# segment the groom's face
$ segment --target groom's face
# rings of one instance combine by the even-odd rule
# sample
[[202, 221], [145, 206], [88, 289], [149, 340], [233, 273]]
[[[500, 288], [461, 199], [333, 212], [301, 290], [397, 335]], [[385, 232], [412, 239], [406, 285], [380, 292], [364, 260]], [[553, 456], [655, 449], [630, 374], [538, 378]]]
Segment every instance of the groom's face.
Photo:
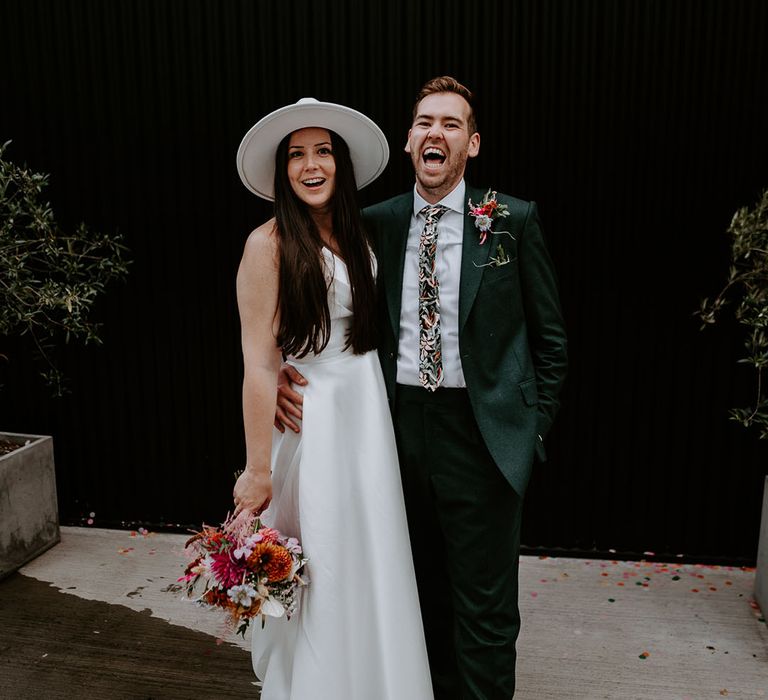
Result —
[[470, 106], [464, 98], [452, 92], [442, 92], [429, 95], [420, 101], [409, 133], [405, 151], [410, 154], [414, 168], [419, 192], [429, 203], [436, 203], [455, 188], [463, 176], [468, 158], [476, 156], [479, 151], [480, 137], [478, 133], [469, 133]]

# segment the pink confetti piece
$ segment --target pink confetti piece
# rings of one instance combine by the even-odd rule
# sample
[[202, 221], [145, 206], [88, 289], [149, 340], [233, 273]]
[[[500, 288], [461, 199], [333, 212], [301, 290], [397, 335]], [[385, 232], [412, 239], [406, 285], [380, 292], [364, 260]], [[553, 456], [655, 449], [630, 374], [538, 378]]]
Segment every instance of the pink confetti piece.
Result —
[[537, 598], [538, 596], [538, 592], [531, 592], [530, 594], [532, 598]]

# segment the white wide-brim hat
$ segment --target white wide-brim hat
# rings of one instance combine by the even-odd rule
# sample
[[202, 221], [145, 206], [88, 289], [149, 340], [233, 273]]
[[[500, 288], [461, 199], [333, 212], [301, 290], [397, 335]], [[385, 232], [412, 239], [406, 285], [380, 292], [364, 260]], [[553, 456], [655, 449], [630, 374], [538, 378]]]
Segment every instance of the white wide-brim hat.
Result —
[[356, 110], [337, 104], [319, 101], [313, 98], [302, 98], [297, 103], [275, 110], [258, 121], [244, 136], [237, 153], [237, 169], [243, 184], [257, 196], [274, 201], [275, 156], [279, 143], [289, 134], [300, 129], [312, 127], [324, 128], [333, 131], [343, 138], [349, 148], [358, 190], [369, 184], [383, 172], [389, 157], [389, 148], [383, 132], [372, 120]]

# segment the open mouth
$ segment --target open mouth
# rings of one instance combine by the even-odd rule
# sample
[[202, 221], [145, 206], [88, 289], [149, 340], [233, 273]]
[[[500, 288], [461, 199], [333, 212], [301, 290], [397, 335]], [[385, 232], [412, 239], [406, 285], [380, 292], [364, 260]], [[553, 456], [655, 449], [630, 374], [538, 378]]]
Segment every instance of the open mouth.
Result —
[[434, 147], [430, 147], [425, 149], [422, 155], [423, 163], [429, 168], [438, 168], [446, 161], [446, 154], [441, 149]]
[[324, 178], [313, 178], [306, 180], [302, 181], [302, 184], [306, 187], [312, 189], [316, 189], [320, 187], [325, 183], [326, 179]]

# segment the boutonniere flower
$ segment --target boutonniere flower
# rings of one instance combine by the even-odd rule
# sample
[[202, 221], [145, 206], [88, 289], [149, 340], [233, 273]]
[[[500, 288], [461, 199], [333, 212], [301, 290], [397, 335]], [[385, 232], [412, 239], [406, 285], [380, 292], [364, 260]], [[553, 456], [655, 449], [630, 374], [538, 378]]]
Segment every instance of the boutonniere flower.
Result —
[[471, 197], [468, 201], [469, 211], [469, 215], [475, 219], [475, 225], [480, 232], [480, 237], [479, 244], [482, 245], [486, 242], [489, 232], [494, 233], [509, 233], [504, 231], [492, 231], [495, 220], [508, 216], [509, 214], [507, 205], [501, 204], [496, 199], [497, 192], [489, 189], [484, 196], [478, 205], [473, 204]]
[[499, 243], [496, 252], [496, 256], [490, 257], [490, 263], [492, 267], [500, 267], [509, 263], [510, 259], [506, 251], [501, 243]]
[[511, 260], [503, 245], [499, 243], [496, 250], [496, 255], [489, 258], [489, 262], [482, 265], [478, 265], [474, 263], [476, 267], [480, 268], [485, 267], [497, 268], [510, 263]]

